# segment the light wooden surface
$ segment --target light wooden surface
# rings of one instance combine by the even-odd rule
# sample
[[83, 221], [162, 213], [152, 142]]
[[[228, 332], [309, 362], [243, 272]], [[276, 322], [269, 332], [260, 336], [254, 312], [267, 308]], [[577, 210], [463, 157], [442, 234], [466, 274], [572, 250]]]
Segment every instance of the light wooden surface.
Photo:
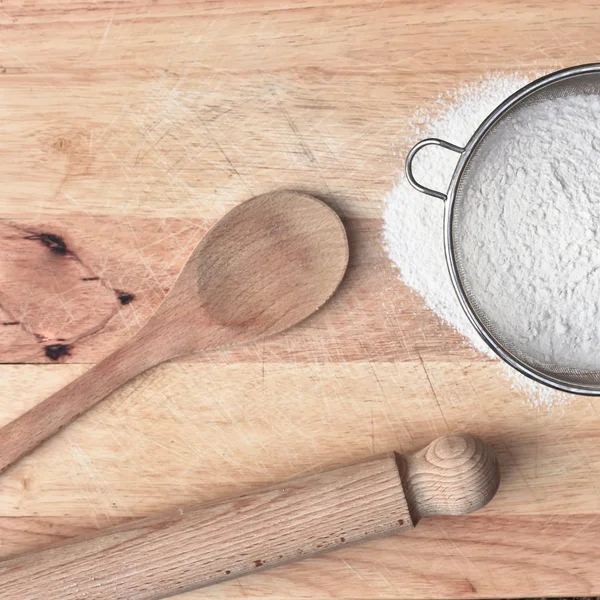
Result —
[[[212, 500], [391, 450], [410, 452], [444, 432], [469, 431], [491, 441], [499, 457], [504, 481], [494, 501], [475, 515], [425, 520], [411, 533], [344, 550], [189, 594], [185, 599], [292, 598], [434, 598], [600, 594], [600, 421], [595, 400], [574, 397], [568, 404], [538, 409], [507, 383], [502, 367], [469, 350], [398, 281], [381, 247], [382, 199], [402, 165], [411, 115], [445, 91], [496, 69], [536, 73], [598, 59], [600, 10], [594, 3], [534, 2], [253, 2], [11, 2], [0, 3], [0, 58], [1, 288], [2, 322], [23, 321], [27, 327], [0, 326], [0, 423], [4, 424], [72, 380], [135, 333], [164, 296], [186, 258], [211, 223], [243, 199], [277, 188], [297, 188], [326, 199], [345, 219], [351, 242], [350, 270], [338, 294], [325, 309], [295, 329], [261, 344], [168, 363], [125, 387], [0, 478], [0, 555], [7, 556], [72, 536], [194, 502]], [[23, 236], [32, 238], [27, 255], [20, 250]], [[67, 356], [60, 339], [74, 340]], [[72, 261], [61, 260], [63, 246], [71, 252]]]

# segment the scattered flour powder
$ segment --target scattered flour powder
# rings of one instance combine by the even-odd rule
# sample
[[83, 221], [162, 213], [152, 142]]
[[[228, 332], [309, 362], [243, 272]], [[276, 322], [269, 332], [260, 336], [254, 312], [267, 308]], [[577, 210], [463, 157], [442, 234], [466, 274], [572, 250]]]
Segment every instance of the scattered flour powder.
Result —
[[[576, 97], [550, 100], [519, 112], [516, 118], [494, 135], [494, 142], [481, 153], [466, 192], [464, 218], [460, 225], [461, 249], [472, 290], [482, 309], [506, 339], [524, 348], [535, 360], [579, 368], [600, 369], [600, 318], [600, 231], [595, 230], [600, 221], [600, 171], [597, 160], [600, 149], [600, 98]], [[389, 255], [399, 268], [401, 278], [425, 299], [426, 304], [481, 351], [493, 355], [464, 315], [451, 285], [445, 261], [443, 243], [444, 202], [421, 194], [412, 188], [402, 173], [386, 200], [385, 239]], [[438, 106], [428, 114], [419, 114], [413, 142], [424, 137], [439, 137], [463, 146], [484, 118], [504, 99], [529, 81], [519, 75], [488, 77], [439, 100]], [[423, 150], [414, 161], [415, 177], [429, 187], [445, 192], [457, 161], [457, 154], [434, 147]], [[568, 396], [530, 381], [507, 367], [514, 384], [525, 391], [534, 404], [546, 406], [568, 401]]]

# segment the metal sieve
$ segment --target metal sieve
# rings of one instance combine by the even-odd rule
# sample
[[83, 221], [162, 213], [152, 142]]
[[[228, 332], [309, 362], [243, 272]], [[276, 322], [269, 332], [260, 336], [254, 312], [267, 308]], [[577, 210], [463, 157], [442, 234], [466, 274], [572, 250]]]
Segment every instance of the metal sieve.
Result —
[[[422, 140], [411, 149], [406, 160], [406, 172], [408, 180], [414, 188], [423, 193], [445, 201], [444, 222], [444, 240], [446, 260], [452, 283], [461, 305], [470, 321], [483, 339], [498, 356], [526, 376], [541, 383], [564, 391], [595, 396], [600, 395], [600, 371], [579, 369], [539, 361], [513, 340], [505, 339], [495, 322], [498, 316], [486, 314], [480, 305], [481, 300], [470, 287], [465, 269], [460, 237], [456, 232], [463, 216], [465, 191], [473, 174], [478, 167], [478, 162], [494, 144], [501, 132], [511, 125], [512, 120], [521, 110], [546, 100], [575, 95], [600, 95], [600, 63], [573, 67], [555, 72], [530, 83], [506, 99], [488, 116], [463, 148], [441, 139], [431, 138]], [[460, 155], [447, 192], [443, 193], [429, 188], [417, 182], [413, 174], [412, 163], [417, 153], [423, 148], [430, 145], [437, 145]]]

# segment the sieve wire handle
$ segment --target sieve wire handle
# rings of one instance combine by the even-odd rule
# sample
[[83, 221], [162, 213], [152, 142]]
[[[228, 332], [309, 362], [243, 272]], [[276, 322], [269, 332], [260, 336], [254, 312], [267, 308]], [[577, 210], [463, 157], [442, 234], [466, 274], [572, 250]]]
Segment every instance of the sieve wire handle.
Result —
[[423, 193], [440, 199], [446, 202], [447, 196], [446, 194], [429, 188], [417, 182], [412, 171], [412, 163], [417, 153], [423, 148], [430, 145], [437, 145], [460, 154], [464, 151], [464, 148], [455, 145], [439, 138], [427, 138], [417, 143], [410, 151], [406, 159], [406, 175], [411, 185], [417, 190]]

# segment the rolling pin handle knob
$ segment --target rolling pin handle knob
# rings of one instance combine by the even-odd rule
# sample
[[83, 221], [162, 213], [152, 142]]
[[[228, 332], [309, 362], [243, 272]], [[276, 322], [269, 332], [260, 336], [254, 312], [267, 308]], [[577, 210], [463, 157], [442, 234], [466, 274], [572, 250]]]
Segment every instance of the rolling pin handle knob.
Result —
[[488, 503], [496, 493], [500, 480], [500, 474], [497, 458], [492, 448], [478, 437], [465, 434], [444, 436], [435, 440], [426, 447], [414, 454], [399, 458], [401, 476], [407, 502], [414, 524], [421, 518], [436, 515], [462, 515], [475, 511]]

